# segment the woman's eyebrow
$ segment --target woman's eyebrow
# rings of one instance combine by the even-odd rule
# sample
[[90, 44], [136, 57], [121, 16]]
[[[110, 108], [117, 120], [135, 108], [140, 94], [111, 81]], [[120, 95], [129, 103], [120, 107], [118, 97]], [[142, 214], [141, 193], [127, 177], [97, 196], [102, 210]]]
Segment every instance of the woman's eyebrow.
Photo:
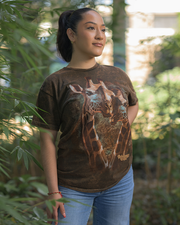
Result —
[[[84, 24], [91, 23], [95, 25], [98, 25], [94, 22], [90, 21], [89, 21]], [[105, 26], [105, 24], [100, 25], [103, 26]]]

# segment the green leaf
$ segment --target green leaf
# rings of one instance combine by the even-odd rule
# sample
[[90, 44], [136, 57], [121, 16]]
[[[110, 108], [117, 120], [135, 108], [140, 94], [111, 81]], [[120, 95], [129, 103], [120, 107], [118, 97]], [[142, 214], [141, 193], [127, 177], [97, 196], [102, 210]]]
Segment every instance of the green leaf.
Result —
[[15, 152], [15, 151], [19, 149], [20, 146], [16, 146], [12, 151], [11, 154]]
[[39, 193], [43, 195], [47, 195], [48, 191], [48, 188], [45, 184], [37, 182], [31, 182], [31, 185], [37, 189]]
[[40, 146], [30, 141], [25, 141], [24, 144], [28, 147], [30, 147], [33, 151], [34, 149], [36, 153], [36, 150], [40, 150]]
[[13, 9], [15, 13], [16, 13], [19, 18], [23, 20], [23, 18], [20, 12], [14, 7]]
[[56, 10], [54, 10], [57, 15], [60, 16], [60, 13]]
[[[28, 68], [32, 68], [30, 67], [33, 66], [36, 70], [39, 74], [41, 72], [36, 68], [36, 64], [34, 62], [29, 56], [26, 52], [21, 49], [18, 50], [20, 51], [23, 58]], [[31, 65], [29, 64], [30, 62], [31, 64]]]
[[23, 151], [23, 157], [26, 169], [28, 170], [29, 162], [28, 157], [26, 153], [26, 152]]
[[14, 61], [12, 62], [16, 62], [21, 63], [20, 58], [13, 56], [5, 49], [0, 49], [0, 56], [1, 54], [7, 57], [8, 59]]
[[20, 160], [23, 154], [23, 150], [19, 145], [18, 147], [18, 151], [17, 155], [18, 161]]
[[[2, 75], [0, 75], [0, 78], [4, 80], [9, 82], [9, 79], [8, 79]], [[1, 93], [2, 95], [3, 91], [1, 88]]]
[[51, 16], [53, 17], [54, 13], [53, 11], [50, 11]]
[[6, 3], [5, 8], [9, 13], [10, 14], [12, 15], [13, 13], [12, 8], [8, 5]]
[[27, 104], [27, 102], [22, 101], [21, 103], [24, 107], [27, 106], [33, 114], [34, 114], [38, 117], [41, 118], [42, 121], [46, 124], [47, 124], [45, 120], [40, 116], [34, 108], [34, 106], [32, 103], [33, 106], [30, 105], [32, 104]]
[[[30, 74], [28, 73], [36, 70], [33, 68], [31, 68], [29, 69], [24, 72], [23, 71], [23, 75], [28, 74]], [[43, 69], [47, 69], [49, 67], [47, 66], [39, 66], [38, 68], [42, 70]], [[43, 75], [42, 77], [44, 78]], [[36, 82], [36, 84], [37, 84], [37, 83]], [[40, 82], [40, 84], [41, 84], [41, 83]]]
[[56, 206], [56, 202], [53, 198], [53, 200], [51, 200], [52, 205], [55, 206]]
[[52, 203], [48, 200], [45, 201], [45, 202], [47, 206], [51, 213], [53, 212], [53, 210]]
[[4, 211], [10, 215], [14, 218], [18, 220], [20, 222], [26, 225], [30, 225], [29, 221], [28, 223], [27, 221], [17, 210], [17, 208], [15, 211], [14, 206], [15, 205], [11, 205], [11, 203], [7, 198], [5, 199], [6, 198], [3, 199], [1, 195], [0, 202], [0, 208], [1, 212], [5, 212]]
[[28, 155], [35, 163], [36, 165], [44, 171], [42, 166], [41, 165], [31, 153], [26, 150], [25, 151]]
[[9, 164], [11, 163], [7, 161], [2, 159], [1, 157], [0, 160], [1, 161], [5, 163]]
[[1, 99], [2, 100], [8, 103], [10, 103], [7, 99], [6, 97], [5, 99], [5, 97], [1, 95], [0, 97]]
[[19, 202], [23, 201], [27, 202], [28, 201], [35, 201], [38, 199], [36, 198], [32, 198], [28, 197], [26, 198], [11, 198], [11, 201], [16, 202], [21, 201]]
[[9, 174], [1, 167], [1, 164], [0, 166], [0, 171], [6, 175], [6, 176], [10, 178]]
[[61, 198], [55, 201], [66, 203], [69, 203], [71, 201], [67, 199], [69, 198], [62, 198], [64, 197]]
[[41, 209], [37, 207], [35, 207], [34, 206], [33, 211], [36, 215], [38, 218], [43, 219], [45, 218], [44, 211]]
[[0, 145], [1, 152], [2, 150], [9, 153], [9, 151], [3, 147], [1, 146]]
[[[26, 1], [10, 1], [5, 3], [11, 4], [20, 4], [31, 3], [33, 1], [29, 1], [25, 0]], [[18, 6], [19, 6], [20, 5], [18, 5]]]
[[23, 94], [27, 95], [27, 93], [25, 91], [19, 90], [15, 88], [3, 87], [2, 88], [4, 91], [8, 91], [12, 93]]
[[39, 199], [42, 198], [40, 199], [44, 199], [44, 197], [38, 193], [37, 193], [30, 191], [26, 191], [27, 195], [35, 197]]
[[15, 99], [14, 100], [14, 108], [19, 104], [19, 100]]
[[6, 134], [7, 140], [9, 137], [9, 130], [5, 125], [3, 129], [4, 131], [5, 136]]
[[36, 108], [36, 105], [35, 105], [31, 103], [26, 101], [22, 101], [25, 105], [35, 108]]

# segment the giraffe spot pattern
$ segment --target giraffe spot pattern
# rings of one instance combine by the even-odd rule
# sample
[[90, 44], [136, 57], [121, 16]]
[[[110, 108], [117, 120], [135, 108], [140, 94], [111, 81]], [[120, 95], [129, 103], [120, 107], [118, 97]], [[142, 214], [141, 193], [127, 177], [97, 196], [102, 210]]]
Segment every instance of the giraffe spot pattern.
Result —
[[[82, 124], [83, 128], [82, 132], [84, 144], [89, 155], [93, 155], [94, 153], [93, 162], [90, 156], [90, 163], [91, 165], [95, 164], [96, 158], [100, 156], [102, 161], [103, 161], [106, 168], [108, 164], [112, 167], [117, 153], [122, 148], [126, 149], [129, 143], [121, 143], [123, 138], [128, 135], [129, 131], [127, 115], [127, 97], [125, 97], [122, 91], [117, 87], [113, 92], [113, 88], [112, 84], [110, 90], [103, 81], [104, 80], [99, 79], [97, 84], [93, 83], [90, 78], [86, 77], [86, 88], [84, 89], [77, 84], [75, 85], [71, 85], [71, 90], [76, 93], [82, 94], [84, 98], [84, 102], [82, 112]], [[116, 132], [117, 141], [115, 146], [109, 137], [112, 133], [114, 136]], [[101, 118], [98, 123], [95, 119], [97, 114], [102, 115], [103, 119]], [[120, 127], [118, 132], [117, 125]], [[118, 124], [119, 120], [122, 124]], [[107, 125], [111, 123], [111, 126]], [[124, 151], [121, 151], [124, 155]], [[114, 138], [111, 139], [114, 140]], [[109, 156], [112, 155], [112, 157]], [[125, 157], [122, 158], [125, 159]]]

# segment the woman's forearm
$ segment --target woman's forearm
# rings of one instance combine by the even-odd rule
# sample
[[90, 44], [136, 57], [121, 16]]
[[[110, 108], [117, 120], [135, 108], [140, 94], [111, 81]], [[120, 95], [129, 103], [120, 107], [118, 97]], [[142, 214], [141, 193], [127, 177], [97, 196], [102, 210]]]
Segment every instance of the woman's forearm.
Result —
[[138, 101], [136, 104], [137, 105], [131, 106], [129, 106], [128, 109], [128, 117], [130, 125], [132, 124], [137, 115], [139, 107], [138, 105]]
[[42, 162], [46, 179], [47, 184], [49, 192], [54, 192], [58, 191], [58, 187], [57, 170], [56, 152], [56, 148], [54, 142], [48, 133], [41, 133], [41, 154]]

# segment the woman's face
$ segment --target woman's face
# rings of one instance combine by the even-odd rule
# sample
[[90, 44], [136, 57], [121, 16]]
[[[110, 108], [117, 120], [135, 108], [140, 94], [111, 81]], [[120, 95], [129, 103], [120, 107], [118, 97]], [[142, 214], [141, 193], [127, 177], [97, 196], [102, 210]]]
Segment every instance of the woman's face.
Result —
[[101, 16], [96, 12], [92, 10], [91, 10], [83, 14], [82, 15], [83, 19], [79, 22], [77, 26], [77, 30], [76, 34], [74, 38], [73, 48], [73, 52], [80, 54], [84, 57], [88, 58], [96, 57], [101, 55], [105, 45], [106, 41], [105, 31], [105, 27], [104, 22]]

